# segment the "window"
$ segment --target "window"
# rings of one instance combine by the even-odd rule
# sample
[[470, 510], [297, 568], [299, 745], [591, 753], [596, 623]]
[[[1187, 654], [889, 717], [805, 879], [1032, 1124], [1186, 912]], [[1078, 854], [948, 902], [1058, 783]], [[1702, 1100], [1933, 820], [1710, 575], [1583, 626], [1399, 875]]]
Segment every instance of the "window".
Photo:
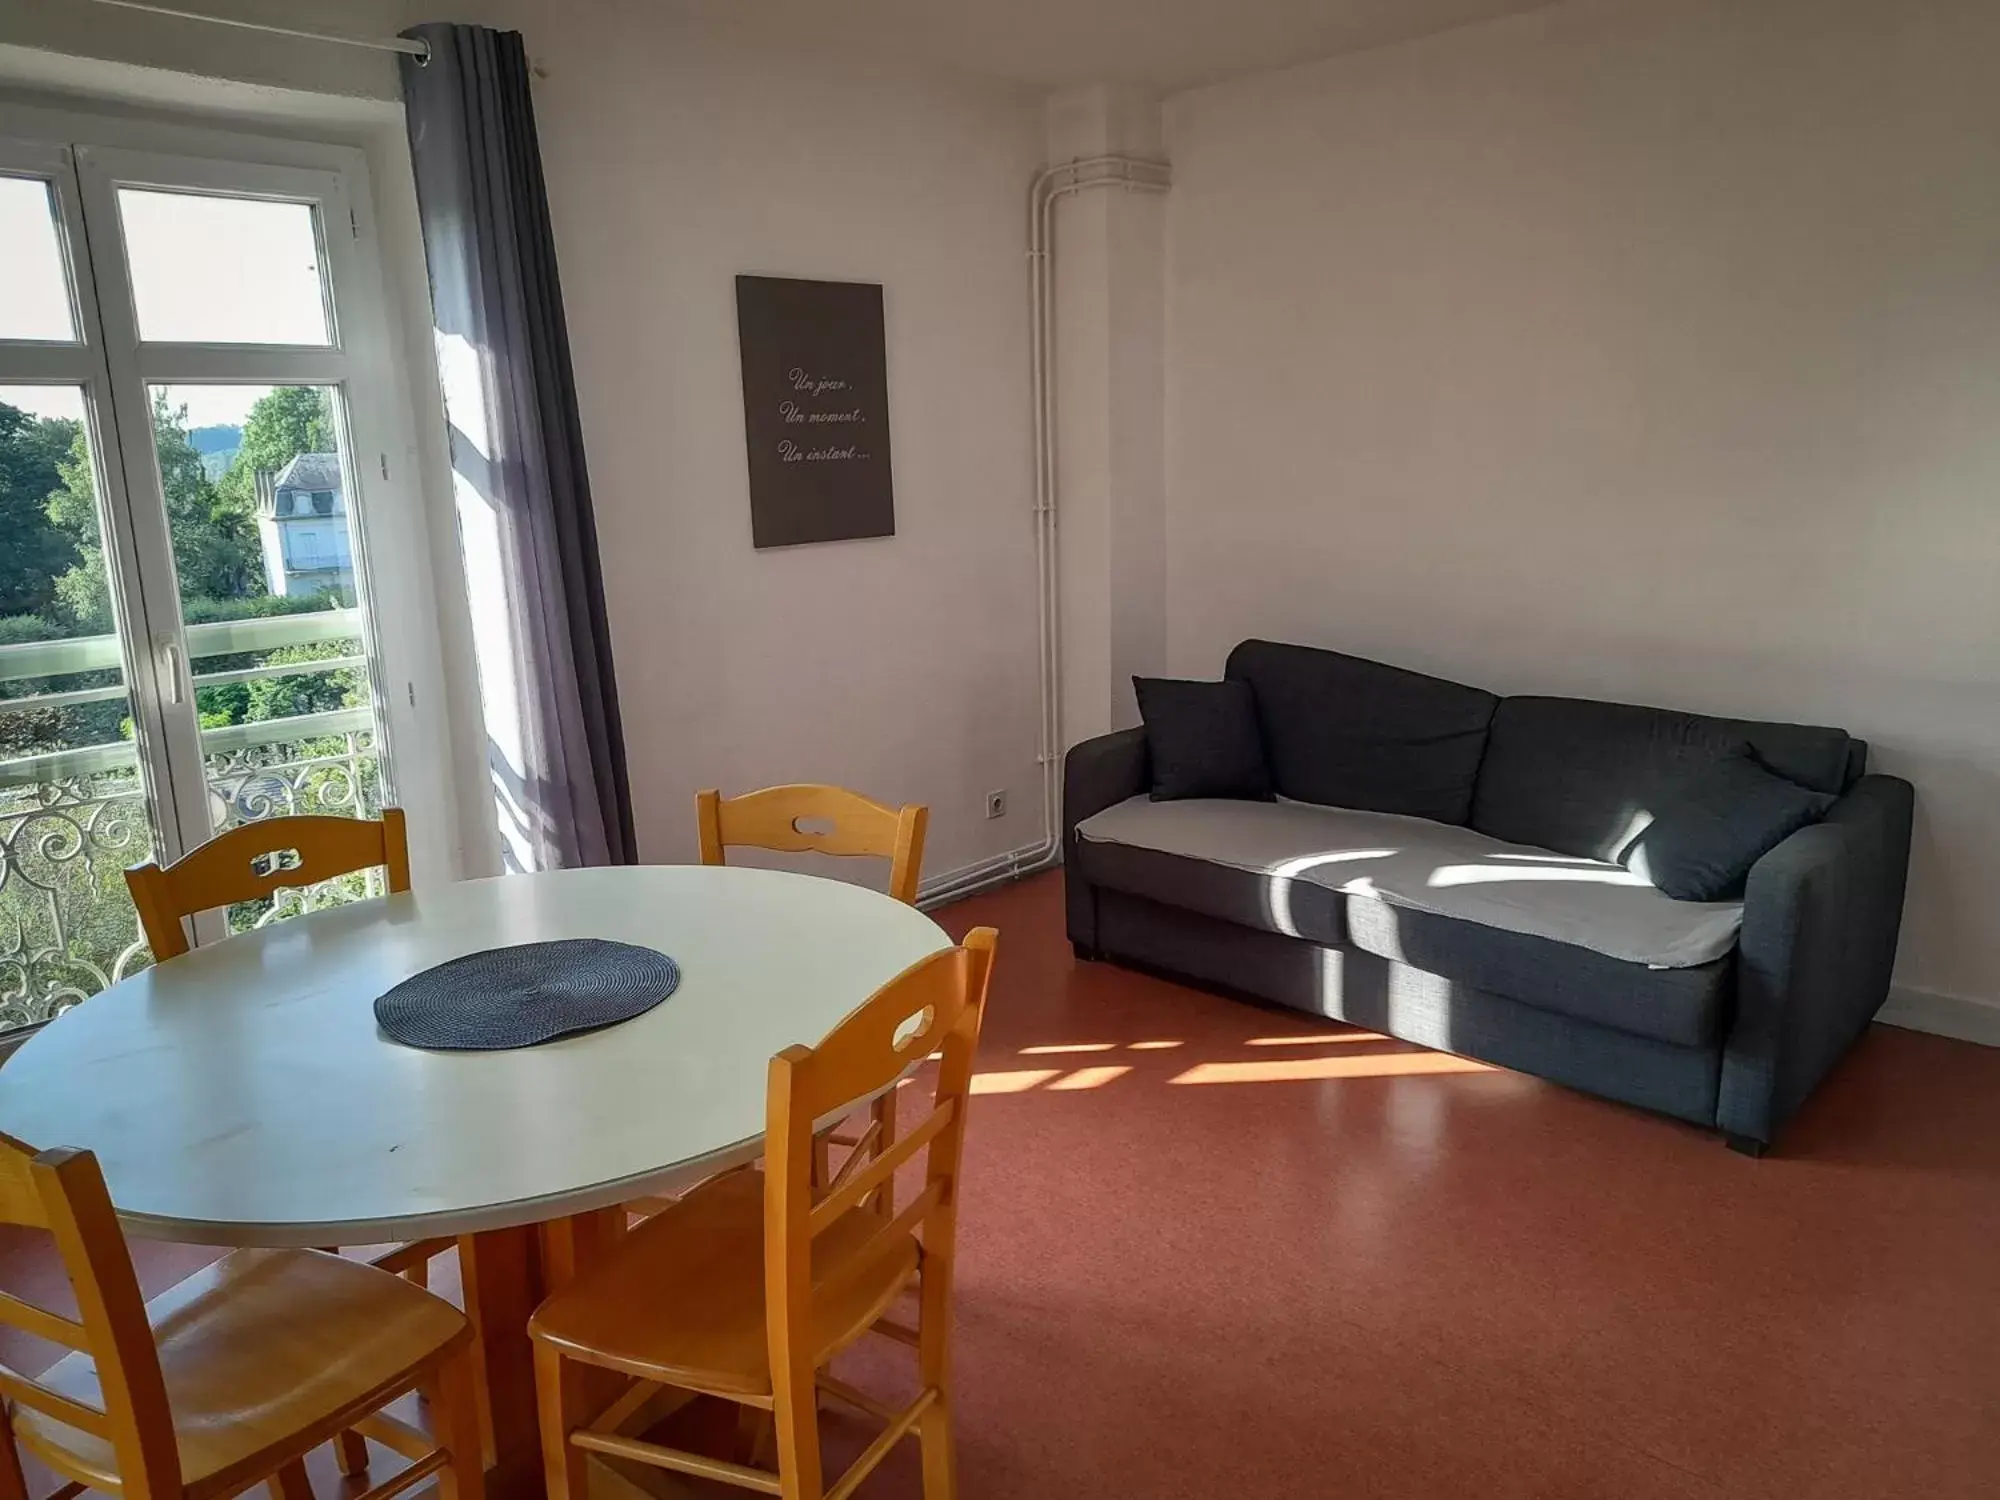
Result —
[[139, 336], [145, 342], [325, 346], [331, 341], [317, 214], [311, 203], [120, 186], [117, 194]]
[[52, 182], [28, 177], [0, 176], [0, 339], [42, 342], [75, 343], [78, 337], [65, 268], [56, 202]]
[[[410, 805], [417, 857], [448, 867], [446, 745], [417, 712], [417, 685], [441, 681], [435, 626], [407, 558], [423, 555], [421, 516], [385, 457], [412, 445], [408, 393], [389, 355], [378, 274], [351, 189], [365, 180], [358, 152], [215, 135], [216, 156], [179, 157], [14, 136], [0, 141], [0, 488], [25, 492], [0, 529], [0, 1030], [36, 1025], [149, 961], [121, 875], [148, 856], [171, 860], [233, 824], [289, 812], [371, 816], [393, 795]], [[362, 893], [344, 881], [198, 918], [199, 940]], [[357, 535], [364, 509], [378, 533], [384, 578], [372, 578]], [[292, 464], [312, 477], [295, 492], [272, 484]], [[143, 139], [144, 126], [103, 120], [104, 134]], [[272, 154], [319, 165], [269, 166]]]

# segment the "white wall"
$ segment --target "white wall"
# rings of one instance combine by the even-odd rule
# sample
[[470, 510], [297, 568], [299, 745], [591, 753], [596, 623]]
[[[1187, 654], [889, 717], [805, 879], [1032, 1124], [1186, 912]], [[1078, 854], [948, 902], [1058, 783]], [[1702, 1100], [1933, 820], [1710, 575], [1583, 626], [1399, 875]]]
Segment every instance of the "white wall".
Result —
[[[933, 810], [926, 872], [933, 877], [1037, 841], [1040, 830], [1024, 201], [1042, 147], [1037, 100], [978, 80], [739, 45], [700, 30], [668, 6], [591, 5], [552, 21], [548, 5], [492, 2], [459, 7], [458, 17], [522, 29], [537, 68], [536, 102], [597, 516], [642, 855], [652, 861], [694, 856], [693, 792], [798, 780], [835, 781], [887, 800], [927, 802]], [[742, 271], [884, 283], [897, 536], [757, 553], [751, 543], [733, 280]], [[1009, 789], [1008, 816], [985, 820], [985, 792]]]
[[[1164, 457], [1164, 198], [1158, 193], [1108, 186], [1058, 198], [1050, 211], [1055, 312], [1054, 381], [1063, 742], [1068, 745], [1140, 722], [1131, 678], [1164, 673], [1166, 652]], [[1047, 159], [1052, 164], [1115, 154], [1157, 161], [1162, 154], [1159, 100], [1139, 91], [1096, 86], [1053, 95], [1047, 105]]]
[[1213, 674], [1231, 643], [1251, 633], [1340, 647], [1511, 692], [1575, 693], [1845, 726], [1876, 745], [1876, 764], [1918, 784], [1919, 820], [1899, 979], [1903, 986], [1984, 999], [2000, 997], [2000, 146], [2000, 8], [1988, 0], [1631, 0], [1577, 4], [1431, 40], [1184, 95], [1170, 103], [1168, 650], [1176, 672]]
[[[452, 10], [451, 17], [522, 30], [537, 71], [536, 100], [601, 543], [642, 856], [653, 861], [693, 857], [692, 794], [703, 785], [738, 791], [780, 780], [825, 780], [934, 809], [926, 871], [936, 877], [1038, 841], [1040, 828], [1023, 203], [1042, 150], [1039, 100], [991, 82], [730, 43], [687, 20], [684, 6], [484, 0]], [[758, 553], [751, 544], [732, 278], [743, 271], [884, 282], [897, 521], [895, 538]], [[393, 59], [377, 54], [105, 11], [69, 0], [24, 0], [0, 22], [0, 41], [273, 85], [393, 99]], [[384, 36], [437, 12], [430, 4], [369, 0], [339, 17], [295, 0], [211, 0], [215, 10]], [[447, 480], [433, 463], [445, 544], [456, 559]], [[1008, 816], [985, 820], [985, 792], [1009, 790]]]
[[[391, 54], [109, 7], [89, 0], [7, 0], [0, 12], [0, 42], [61, 54], [269, 88], [303, 91], [323, 96], [390, 100], [400, 98], [394, 60]], [[238, 20], [335, 31], [358, 36], [389, 36], [408, 24], [405, 0], [340, 0], [336, 6], [307, 0], [164, 0], [177, 8]], [[40, 71], [39, 81], [48, 85], [66, 81], [53, 66]], [[103, 75], [88, 72], [73, 75], [95, 90]], [[217, 100], [218, 107], [229, 108], [234, 101]]]

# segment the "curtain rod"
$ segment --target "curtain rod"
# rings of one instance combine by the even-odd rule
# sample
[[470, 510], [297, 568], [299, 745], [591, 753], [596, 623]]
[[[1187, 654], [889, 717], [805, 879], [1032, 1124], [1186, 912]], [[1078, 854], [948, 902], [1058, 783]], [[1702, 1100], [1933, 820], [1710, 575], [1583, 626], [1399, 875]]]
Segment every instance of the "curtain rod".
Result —
[[419, 39], [391, 38], [378, 39], [296, 28], [209, 14], [150, 3], [145, 0], [90, 0], [90, 2], [135, 11], [246, 30], [413, 56], [423, 65], [429, 62], [431, 49], [428, 42]]

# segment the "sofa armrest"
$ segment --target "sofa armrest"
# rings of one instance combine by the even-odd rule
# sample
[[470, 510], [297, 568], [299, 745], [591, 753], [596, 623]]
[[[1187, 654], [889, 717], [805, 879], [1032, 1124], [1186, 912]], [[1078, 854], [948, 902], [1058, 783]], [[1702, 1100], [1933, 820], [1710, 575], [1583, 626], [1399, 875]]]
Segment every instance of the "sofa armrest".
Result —
[[1739, 953], [1736, 1017], [1724, 1045], [1717, 1124], [1728, 1136], [1754, 1146], [1766, 1145], [1860, 1035], [1887, 997], [1901, 921], [1915, 796], [1908, 781], [1872, 774], [1858, 781], [1821, 822], [1794, 834], [1758, 861], [1749, 875]]
[[1065, 756], [1062, 811], [1067, 930], [1071, 941], [1080, 951], [1094, 953], [1097, 947], [1095, 897], [1076, 865], [1076, 824], [1150, 788], [1150, 768], [1146, 734], [1142, 726], [1077, 743]]

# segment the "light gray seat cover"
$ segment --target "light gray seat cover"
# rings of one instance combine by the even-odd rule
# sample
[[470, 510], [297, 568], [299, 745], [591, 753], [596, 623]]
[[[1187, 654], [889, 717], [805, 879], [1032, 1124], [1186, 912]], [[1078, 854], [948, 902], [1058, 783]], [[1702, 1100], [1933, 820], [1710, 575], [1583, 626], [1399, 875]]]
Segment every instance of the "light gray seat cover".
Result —
[[1218, 863], [1266, 878], [1271, 884], [1270, 910], [1277, 930], [1286, 931], [1289, 886], [1301, 881], [1442, 916], [1582, 947], [1610, 957], [1657, 968], [1685, 968], [1712, 962], [1734, 949], [1742, 921], [1742, 902], [1698, 903], [1676, 901], [1619, 865], [1503, 842], [1466, 828], [1415, 817], [1297, 803], [1192, 799], [1159, 803], [1139, 795], [1079, 823], [1078, 837]]

